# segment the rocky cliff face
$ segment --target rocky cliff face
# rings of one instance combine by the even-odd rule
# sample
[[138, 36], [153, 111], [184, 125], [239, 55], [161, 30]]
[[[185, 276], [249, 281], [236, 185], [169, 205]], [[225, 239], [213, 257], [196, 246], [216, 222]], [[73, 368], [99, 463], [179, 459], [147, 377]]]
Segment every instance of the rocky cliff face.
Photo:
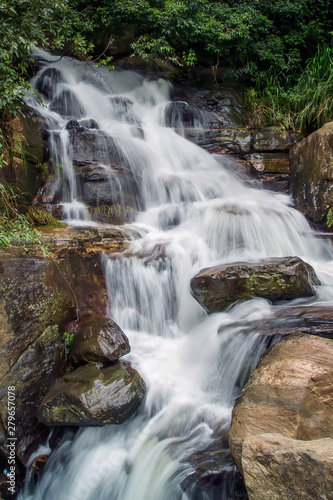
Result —
[[323, 223], [328, 210], [333, 204], [333, 122], [329, 122], [292, 148], [290, 155], [290, 159], [291, 191], [295, 202], [296, 208], [300, 210], [315, 223]]
[[[43, 398], [57, 379], [64, 375], [66, 367], [64, 352], [65, 347], [61, 339], [61, 332], [74, 331], [80, 318], [93, 313], [102, 316], [106, 314], [107, 299], [101, 257], [103, 252], [123, 250], [126, 246], [124, 235], [116, 229], [86, 229], [76, 230], [68, 228], [46, 231], [41, 237], [46, 255], [40, 246], [32, 246], [28, 248], [28, 254], [24, 248], [16, 247], [0, 250], [0, 361], [0, 391], [1, 397], [0, 412], [3, 429], [7, 424], [7, 386], [16, 386], [16, 436], [18, 440], [17, 453], [22, 463], [26, 463], [31, 453], [40, 440], [44, 440], [49, 432], [46, 427], [37, 422], [36, 411]], [[5, 435], [3, 430], [0, 441], [4, 446]], [[2, 452], [7, 453], [3, 447]]]

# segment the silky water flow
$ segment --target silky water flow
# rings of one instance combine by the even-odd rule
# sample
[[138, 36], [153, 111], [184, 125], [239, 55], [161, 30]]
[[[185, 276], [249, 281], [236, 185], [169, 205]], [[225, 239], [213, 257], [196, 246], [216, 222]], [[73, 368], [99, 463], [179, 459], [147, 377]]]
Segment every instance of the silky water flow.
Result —
[[[291, 200], [287, 196], [255, 188], [238, 174], [233, 159], [227, 156], [216, 158], [185, 138], [181, 116], [169, 100], [170, 84], [163, 79], [148, 80], [134, 72], [98, 69], [90, 65], [48, 55], [37, 50], [36, 57], [45, 62], [31, 84], [46, 98], [46, 107], [32, 95], [28, 100], [29, 105], [42, 115], [48, 128], [50, 152], [55, 172], [46, 189], [59, 198], [65, 220], [74, 225], [91, 224], [77, 178], [70, 137], [72, 127], [89, 127], [89, 136], [98, 146], [98, 165], [109, 181], [107, 185], [114, 203], [125, 204], [129, 191], [138, 215], [127, 227], [131, 244], [124, 254], [103, 259], [110, 304], [109, 316], [117, 322], [130, 339], [131, 351], [126, 357], [146, 381], [147, 392], [144, 402], [135, 415], [124, 424], [81, 430], [74, 435], [69, 434], [52, 454], [41, 478], [36, 486], [29, 475], [19, 499], [60, 500], [227, 500], [235, 498], [234, 488], [237, 474], [228, 451], [228, 431], [234, 401], [267, 346], [278, 339], [260, 335], [250, 323], [272, 317], [279, 307], [259, 298], [239, 304], [222, 313], [207, 315], [190, 294], [189, 280], [200, 270], [213, 265], [239, 261], [256, 261], [266, 257], [299, 256], [314, 267], [322, 283], [316, 290], [316, 302], [329, 302], [333, 297], [333, 255], [329, 244], [316, 236], [302, 215], [291, 207]], [[209, 451], [225, 452], [226, 459], [221, 479], [203, 486], [195, 471], [194, 457]], [[130, 181], [120, 180], [114, 167], [114, 153], [129, 175]], [[198, 116], [191, 126], [201, 126]], [[307, 301], [299, 301], [305, 308]]]

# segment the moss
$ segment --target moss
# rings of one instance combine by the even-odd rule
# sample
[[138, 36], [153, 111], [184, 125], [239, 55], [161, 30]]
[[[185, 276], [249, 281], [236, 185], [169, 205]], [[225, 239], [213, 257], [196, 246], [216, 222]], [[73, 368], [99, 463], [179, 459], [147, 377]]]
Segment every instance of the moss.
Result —
[[121, 204], [107, 205], [104, 204], [96, 207], [90, 207], [89, 211], [93, 219], [103, 222], [114, 224], [123, 224], [132, 220], [136, 211], [132, 207], [119, 205]]
[[41, 225], [49, 228], [53, 228], [66, 227], [65, 223], [60, 221], [54, 217], [48, 212], [44, 210], [37, 207], [30, 207], [26, 216], [29, 222], [34, 225], [41, 226]]
[[244, 295], [254, 296], [259, 293], [259, 294], [268, 293], [276, 290], [277, 288], [283, 290], [287, 289], [287, 284], [285, 279], [278, 273], [274, 273], [270, 274], [266, 273], [264, 274], [254, 274], [250, 276], [246, 281], [246, 291]]

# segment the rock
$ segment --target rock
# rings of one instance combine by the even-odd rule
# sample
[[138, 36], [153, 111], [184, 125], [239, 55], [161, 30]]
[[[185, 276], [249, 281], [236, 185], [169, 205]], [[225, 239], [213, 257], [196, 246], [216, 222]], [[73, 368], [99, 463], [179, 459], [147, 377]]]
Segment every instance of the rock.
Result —
[[95, 163], [90, 164], [84, 164], [77, 169], [77, 178], [80, 182], [83, 201], [88, 205], [94, 207], [104, 205], [119, 205], [124, 208], [133, 209], [138, 209], [141, 205], [141, 198], [138, 184], [130, 169], [123, 166], [112, 165], [112, 166], [99, 165]]
[[254, 297], [262, 297], [274, 302], [280, 300], [289, 300], [300, 297], [309, 297], [314, 295], [314, 285], [319, 285], [320, 283], [312, 267], [297, 257], [283, 257], [285, 258], [264, 259], [257, 263], [238, 263], [222, 266], [218, 266], [202, 270], [191, 280], [191, 287], [194, 298], [210, 313], [222, 311], [238, 300], [248, 300]]
[[275, 434], [268, 433], [249, 437], [244, 441], [242, 457], [244, 476], [248, 493], [250, 500], [277, 500], [286, 499], [309, 500], [332, 500], [333, 484], [333, 439], [328, 438], [310, 441], [302, 441]]
[[57, 93], [54, 97], [49, 106], [50, 111], [54, 111], [64, 117], [68, 118], [73, 117], [80, 118], [86, 115], [83, 104], [79, 100], [75, 94], [68, 88], [64, 88]]
[[89, 129], [99, 129], [99, 127], [97, 123], [94, 119], [81, 119], [79, 123], [80, 126]]
[[65, 82], [64, 78], [61, 72], [56, 68], [45, 68], [39, 75], [36, 82], [35, 86], [36, 90], [42, 94], [48, 100], [52, 100], [56, 92], [58, 85]]
[[73, 120], [69, 120], [66, 125], [66, 130], [77, 130], [82, 131], [83, 129], [82, 125], [80, 125], [79, 121], [75, 119], [71, 119]]
[[91, 218], [91, 220], [108, 224], [121, 225], [127, 223], [133, 222], [137, 213], [133, 208], [128, 205], [124, 207], [119, 204], [115, 205], [103, 205], [103, 204], [96, 207], [90, 207], [88, 208]]
[[1, 332], [0, 341], [0, 380], [9, 372], [26, 349], [37, 340], [42, 333], [51, 325], [57, 325], [61, 322], [65, 323], [75, 318], [75, 302], [73, 294], [56, 264], [47, 258], [25, 256], [10, 249], [0, 251], [0, 291], [3, 303], [3, 307], [7, 322], [6, 335]]
[[108, 99], [111, 106], [112, 112], [113, 117], [118, 120], [123, 121], [130, 123], [138, 123], [133, 113], [133, 101], [127, 98], [120, 96], [110, 96]]
[[30, 447], [38, 437], [44, 442], [49, 432], [36, 419], [36, 411], [43, 398], [56, 379], [63, 375], [65, 368], [65, 358], [63, 354], [63, 344], [57, 339], [56, 334], [58, 326], [54, 325], [49, 327], [30, 345], [24, 351], [13, 366], [8, 374], [0, 382], [0, 412], [2, 420], [7, 423], [7, 391], [9, 386], [14, 386], [16, 403], [15, 412], [15, 436], [18, 440], [16, 444], [16, 452], [21, 461], [26, 465], [31, 452]]
[[165, 126], [170, 127], [176, 128], [183, 127], [187, 128], [200, 127], [203, 121], [203, 118], [200, 110], [195, 107], [190, 105], [186, 102], [178, 101], [168, 103], [165, 109]]
[[333, 206], [333, 122], [329, 122], [296, 145], [290, 152], [290, 173], [291, 191], [297, 208], [313, 221], [317, 223], [321, 222], [326, 214], [328, 207]]
[[8, 127], [13, 136], [13, 156], [9, 157], [4, 149], [4, 158], [7, 163], [0, 171], [0, 179], [7, 184], [14, 184], [18, 189], [20, 195], [17, 202], [29, 204], [41, 185], [43, 174], [41, 166], [48, 159], [47, 146], [47, 137], [45, 133], [45, 120], [36, 112], [27, 107], [23, 106], [24, 116], [18, 115], [9, 122]]
[[[118, 204], [136, 209], [142, 208], [142, 200], [140, 194], [140, 168], [134, 174], [130, 168], [129, 162], [126, 158], [130, 157], [140, 165], [145, 159], [142, 155], [141, 150], [137, 149], [136, 144], [127, 140], [117, 139], [104, 135], [101, 131], [82, 128], [73, 128], [69, 130], [70, 138], [71, 157], [77, 168], [77, 179], [80, 185], [79, 194], [82, 200], [87, 204], [93, 206]], [[126, 155], [123, 154], [123, 148], [126, 148]]]
[[231, 455], [229, 451], [222, 450], [205, 451], [192, 454], [188, 460], [193, 469], [193, 473], [189, 474], [181, 483], [182, 490], [187, 494], [189, 498], [198, 499], [204, 499], [208, 490], [210, 500], [221, 500], [221, 498], [244, 500], [248, 500], [243, 480], [237, 470]]
[[8, 386], [16, 386], [16, 415], [17, 421], [16, 432], [18, 457], [26, 464], [31, 453], [47, 436], [50, 431], [37, 421], [36, 412], [41, 400], [57, 379], [64, 374], [63, 344], [58, 340], [57, 331], [65, 331], [67, 324], [77, 319], [77, 312], [80, 316], [91, 313], [105, 315], [108, 302], [101, 260], [102, 252], [121, 251], [126, 247], [123, 234], [118, 229], [87, 228], [62, 228], [57, 230], [43, 229], [41, 235], [44, 248], [48, 247], [48, 254], [44, 256], [40, 246], [27, 245], [29, 253], [22, 247], [13, 247], [0, 250], [0, 395], [0, 422], [6, 423], [6, 391]]
[[205, 109], [216, 112], [218, 115], [221, 123], [224, 127], [233, 128], [233, 129], [247, 127], [249, 120], [249, 118], [244, 98], [244, 89], [241, 87], [235, 87], [225, 86], [221, 88], [212, 90], [204, 101], [202, 105]]
[[125, 166], [125, 159], [121, 151], [117, 145], [114, 138], [104, 135], [100, 130], [88, 129], [79, 127], [81, 128], [72, 128], [69, 130], [71, 151], [70, 155], [76, 165], [100, 163], [106, 165], [110, 165], [112, 164]]
[[288, 174], [290, 169], [289, 166], [289, 158], [287, 154], [281, 153], [256, 153], [252, 154], [246, 155], [246, 159], [248, 162], [252, 171], [256, 173], [267, 173], [284, 174]]
[[121, 357], [130, 352], [130, 348], [128, 340], [126, 336], [119, 326], [113, 321], [107, 318], [93, 315], [91, 315], [82, 319], [75, 334], [71, 352], [71, 357], [74, 363], [78, 364], [82, 362], [95, 362], [108, 363], [116, 361]]
[[38, 410], [37, 415], [39, 421], [49, 426], [57, 425], [76, 426], [101, 426], [113, 423], [121, 423], [130, 417], [140, 405], [145, 393], [145, 385], [139, 374], [134, 370], [128, 362], [120, 362], [116, 364], [100, 369], [92, 365], [88, 365], [80, 367], [57, 382], [44, 398]]
[[[249, 118], [244, 97], [244, 87], [240, 85], [229, 85], [225, 83], [217, 87], [216, 85], [211, 83], [211, 77], [210, 82], [203, 85], [193, 84], [193, 82], [183, 82], [174, 86], [173, 97], [176, 100], [188, 102], [190, 105], [195, 106], [204, 112], [209, 113], [219, 122], [219, 128], [231, 128], [229, 129], [246, 128], [249, 124]], [[200, 72], [204, 69], [200, 67]]]
[[[202, 136], [196, 142], [205, 149], [210, 149], [215, 148], [218, 146], [227, 148], [238, 154], [246, 154], [250, 153], [252, 140], [252, 133], [247, 129], [243, 129], [211, 128], [213, 129], [203, 131]], [[189, 138], [191, 138], [189, 131], [188, 133]]]
[[244, 156], [248, 163], [249, 171], [255, 179], [258, 179], [264, 188], [275, 191], [283, 192], [287, 194], [289, 193], [289, 155], [286, 153], [255, 153]]
[[333, 344], [332, 340], [300, 333], [296, 333], [285, 337], [268, 350], [263, 356], [256, 370], [252, 375], [237, 401], [233, 410], [229, 441], [232, 454], [239, 470], [243, 471], [242, 453], [243, 445], [249, 437], [267, 433], [277, 433], [289, 438], [307, 441], [333, 437]]
[[268, 128], [266, 129], [261, 129], [254, 132], [253, 139], [253, 148], [258, 152], [267, 152], [288, 151], [303, 137], [293, 131], [289, 132], [282, 132], [274, 128]]

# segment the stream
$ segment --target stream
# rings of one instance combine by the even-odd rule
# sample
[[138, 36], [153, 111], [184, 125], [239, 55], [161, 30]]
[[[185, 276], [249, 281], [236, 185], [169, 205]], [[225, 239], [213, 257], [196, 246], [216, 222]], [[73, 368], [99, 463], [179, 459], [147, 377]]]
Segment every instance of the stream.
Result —
[[[260, 298], [237, 304], [222, 313], [208, 315], [190, 294], [190, 279], [204, 267], [240, 261], [256, 261], [268, 257], [298, 256], [313, 266], [322, 284], [316, 291], [315, 301], [325, 303], [333, 299], [333, 255], [330, 243], [317, 237], [301, 213], [293, 209], [291, 197], [254, 187], [236, 168], [236, 160], [226, 155], [216, 158], [185, 138], [185, 127], [177, 108], [170, 103], [171, 84], [163, 79], [150, 80], [132, 71], [109, 70], [36, 51], [36, 57], [45, 61], [31, 84], [46, 96], [46, 107], [32, 95], [28, 104], [43, 115], [49, 131], [50, 154], [53, 161], [54, 174], [46, 189], [62, 203], [64, 220], [73, 225], [93, 225], [85, 201], [86, 187], [79, 181], [71, 144], [73, 127], [82, 127], [94, 141], [94, 159], [86, 161], [103, 173], [104, 183], [114, 204], [126, 205], [129, 201], [136, 214], [133, 221], [126, 225], [131, 235], [129, 247], [123, 254], [102, 256], [110, 305], [108, 315], [124, 330], [130, 341], [131, 353], [125, 357], [142, 376], [147, 386], [147, 394], [141, 407], [131, 419], [121, 425], [81, 429], [75, 435], [69, 431], [50, 457], [43, 474], [37, 484], [28, 476], [19, 500], [229, 500], [246, 497], [237, 492], [239, 478], [228, 449], [228, 432], [234, 401], [265, 350], [280, 337], [260, 334], [250, 323], [279, 316], [279, 306]], [[214, 481], [205, 481], [196, 468], [212, 472], [210, 458], [218, 456], [221, 464]], [[192, 124], [193, 128], [204, 128], [206, 117], [198, 114]], [[298, 303], [306, 307], [310, 300], [298, 299]]]

